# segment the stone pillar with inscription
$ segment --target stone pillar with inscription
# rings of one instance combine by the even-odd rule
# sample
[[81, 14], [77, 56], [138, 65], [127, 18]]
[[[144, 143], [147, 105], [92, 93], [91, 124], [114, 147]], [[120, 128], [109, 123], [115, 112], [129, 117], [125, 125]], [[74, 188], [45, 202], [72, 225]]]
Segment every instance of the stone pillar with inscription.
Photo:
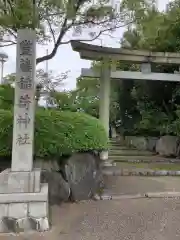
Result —
[[7, 169], [0, 174], [0, 232], [15, 232], [33, 230], [43, 231], [49, 229], [48, 206], [48, 184], [43, 184], [40, 182], [41, 170], [33, 168], [33, 157], [34, 135], [35, 96], [36, 63], [36, 35], [35, 31], [28, 29], [23, 29], [18, 31], [17, 46], [16, 73], [15, 92], [14, 115], [13, 136], [11, 169]]

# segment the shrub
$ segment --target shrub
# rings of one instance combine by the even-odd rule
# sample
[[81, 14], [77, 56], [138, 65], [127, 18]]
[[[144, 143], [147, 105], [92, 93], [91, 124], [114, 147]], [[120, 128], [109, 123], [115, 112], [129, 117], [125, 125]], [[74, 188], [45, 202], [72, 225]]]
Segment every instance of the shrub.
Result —
[[[105, 131], [99, 120], [88, 115], [83, 113], [71, 112], [62, 112], [54, 110], [49, 110], [41, 109], [36, 112], [35, 129], [35, 144], [34, 153], [35, 157], [51, 159], [56, 159], [62, 156], [66, 155], [70, 155], [74, 152], [85, 152], [93, 150], [99, 151], [102, 150], [107, 149], [107, 136]], [[13, 116], [11, 111], [0, 109], [0, 156], [5, 156], [9, 157], [11, 155], [12, 145]]]

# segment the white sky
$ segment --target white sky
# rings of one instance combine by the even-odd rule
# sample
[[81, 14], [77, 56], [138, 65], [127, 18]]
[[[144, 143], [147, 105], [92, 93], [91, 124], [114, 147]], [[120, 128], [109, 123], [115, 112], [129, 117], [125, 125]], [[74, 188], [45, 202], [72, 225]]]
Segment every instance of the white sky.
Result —
[[[90, 61], [85, 60], [81, 60], [78, 54], [78, 53], [72, 51], [70, 43], [69, 45], [64, 45], [60, 47], [59, 47], [58, 51], [56, 55], [53, 59], [48, 61], [49, 70], [53, 70], [54, 74], [58, 74], [62, 72], [70, 71], [68, 79], [66, 81], [66, 87], [67, 89], [71, 89], [75, 88], [76, 84], [76, 79], [80, 74], [81, 68], [91, 67], [90, 66]], [[9, 58], [4, 67], [4, 76], [13, 72], [15, 72], [16, 64], [16, 47], [14, 46], [10, 46], [12, 47], [1, 48], [1, 52], [5, 52], [8, 54]], [[119, 47], [119, 43], [118, 42], [122, 36], [123, 33], [125, 29], [121, 28], [122, 29], [118, 29], [113, 35], [114, 37], [113, 39], [109, 37], [104, 37], [102, 41], [98, 40], [92, 43], [94, 44], [101, 44], [107, 46], [115, 47]], [[46, 48], [50, 52], [52, 48], [51, 44], [47, 46], [38, 46], [37, 49], [37, 56], [41, 56], [46, 54]], [[166, 0], [159, 0], [159, 9], [163, 10], [168, 2], [170, 1]], [[37, 68], [41, 68], [45, 69], [45, 62], [39, 64]]]

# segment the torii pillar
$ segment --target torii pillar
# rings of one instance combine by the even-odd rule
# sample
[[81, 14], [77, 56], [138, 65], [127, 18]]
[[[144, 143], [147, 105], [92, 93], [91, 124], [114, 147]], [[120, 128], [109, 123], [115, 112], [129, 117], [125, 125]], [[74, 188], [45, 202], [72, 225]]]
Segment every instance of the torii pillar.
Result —
[[[100, 97], [99, 114], [99, 118], [105, 129], [108, 137], [109, 137], [109, 123], [110, 97], [110, 91], [111, 73], [111, 69], [110, 62], [108, 58], [105, 58], [102, 65], [100, 81]], [[104, 162], [104, 165], [108, 165], [110, 164], [108, 160], [108, 150], [101, 152], [100, 157]]]

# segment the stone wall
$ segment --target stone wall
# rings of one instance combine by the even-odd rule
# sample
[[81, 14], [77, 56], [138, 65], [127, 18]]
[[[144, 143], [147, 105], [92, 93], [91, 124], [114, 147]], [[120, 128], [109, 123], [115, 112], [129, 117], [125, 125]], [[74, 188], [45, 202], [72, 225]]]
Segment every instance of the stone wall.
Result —
[[129, 147], [132, 148], [134, 148], [140, 150], [146, 150], [154, 152], [156, 152], [158, 155], [166, 157], [179, 157], [180, 155], [180, 138], [176, 136], [171, 136], [168, 135], [157, 138], [158, 137], [153, 137], [133, 136], [125, 136], [124, 144]]
[[150, 137], [136, 136], [125, 136], [125, 140], [124, 141], [127, 146], [138, 149], [139, 150], [144, 150], [155, 151], [156, 147], [156, 143], [158, 139], [159, 138], [154, 137]]
[[176, 136], [161, 136], [163, 137], [159, 138], [156, 144], [156, 151], [160, 156], [171, 157], [177, 157], [179, 156], [180, 138]]

